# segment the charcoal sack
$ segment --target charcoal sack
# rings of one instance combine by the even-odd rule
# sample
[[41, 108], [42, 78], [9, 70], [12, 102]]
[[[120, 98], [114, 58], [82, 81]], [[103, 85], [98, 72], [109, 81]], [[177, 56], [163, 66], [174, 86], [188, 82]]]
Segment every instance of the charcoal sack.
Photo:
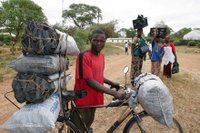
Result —
[[25, 28], [25, 30], [22, 37], [22, 42], [21, 40], [23, 50], [22, 51], [24, 55], [38, 55], [36, 54], [43, 55], [48, 55], [53, 54], [57, 47], [59, 40], [59, 34], [57, 34], [56, 30], [52, 28], [46, 23], [45, 22], [31, 21], [32, 22], [28, 22]]
[[27, 102], [34, 103], [38, 103], [42, 102], [46, 99], [52, 94], [57, 91], [59, 83], [59, 80], [54, 80], [56, 81], [50, 82], [48, 79], [48, 77], [40, 75], [32, 74], [20, 73], [19, 72], [13, 80], [12, 85], [12, 86], [14, 93], [14, 95], [16, 99], [19, 103]]
[[26, 56], [22, 55], [7, 65], [9, 67], [13, 68], [15, 71], [23, 73], [33, 73], [45, 75], [51, 75], [60, 71], [63, 70], [65, 65], [66, 65], [66, 61], [65, 61], [64, 57], [57, 55], [47, 55], [41, 56], [43, 55]]
[[80, 52], [75, 40], [74, 39], [73, 37], [67, 34], [56, 29], [56, 31], [59, 35], [60, 36], [58, 46], [56, 50], [55, 49], [54, 53], [58, 53], [70, 55], [74, 55], [77, 56]]
[[138, 88], [138, 95], [137, 97], [138, 101], [145, 111], [153, 118], [160, 123], [169, 127], [173, 124], [173, 98], [169, 90], [159, 77], [150, 73], [143, 73], [136, 78], [134, 83], [135, 83], [134, 87], [137, 88]]
[[51, 131], [55, 128], [55, 124], [59, 114], [60, 110], [60, 103], [58, 94], [54, 93], [56, 94], [51, 95], [48, 99], [41, 103], [31, 104], [33, 103], [27, 104], [17, 111], [2, 125], [0, 125], [0, 129], [1, 128], [5, 129], [13, 133], [42, 133], [53, 132]]

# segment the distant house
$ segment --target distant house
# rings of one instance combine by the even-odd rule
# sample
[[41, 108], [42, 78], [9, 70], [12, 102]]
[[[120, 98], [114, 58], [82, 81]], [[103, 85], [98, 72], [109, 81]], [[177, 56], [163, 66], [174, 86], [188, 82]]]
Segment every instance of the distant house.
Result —
[[194, 30], [190, 32], [183, 36], [183, 39], [186, 40], [200, 40], [200, 30]]
[[132, 42], [132, 38], [107, 38], [106, 42], [109, 43], [124, 43], [130, 41], [128, 42]]

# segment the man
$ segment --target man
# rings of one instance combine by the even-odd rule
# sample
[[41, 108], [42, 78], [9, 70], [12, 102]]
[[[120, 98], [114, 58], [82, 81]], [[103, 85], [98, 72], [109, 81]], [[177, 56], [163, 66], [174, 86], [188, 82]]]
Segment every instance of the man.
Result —
[[143, 33], [143, 29], [141, 28], [142, 29], [137, 29], [137, 35], [133, 38], [133, 42], [131, 46], [131, 50], [132, 60], [131, 64], [130, 79], [133, 86], [134, 84], [134, 79], [141, 74], [141, 72], [143, 64], [143, 60], [145, 60], [146, 56], [146, 54], [141, 54], [140, 50], [138, 49], [141, 47], [145, 45], [146, 45], [146, 43], [143, 37], [142, 38]]
[[129, 45], [128, 42], [125, 42], [125, 54], [128, 55], [128, 49]]
[[[125, 93], [121, 91], [122, 92], [119, 92], [112, 90], [108, 88], [103, 85], [105, 83], [115, 88], [119, 88], [119, 84], [111, 81], [105, 78], [104, 75], [105, 60], [104, 59], [104, 53], [101, 51], [104, 47], [106, 39], [105, 34], [102, 30], [97, 30], [92, 33], [91, 45], [91, 49], [88, 50], [82, 53], [80, 53], [76, 61], [75, 85], [74, 90], [78, 90], [85, 89], [87, 92], [87, 96], [84, 97], [79, 99], [75, 100], [76, 105], [79, 106], [93, 106], [100, 105], [104, 104], [104, 97], [103, 93], [105, 93], [113, 96], [118, 99], [124, 99], [125, 97]], [[90, 127], [93, 122], [95, 114], [95, 108], [91, 108], [87, 109], [79, 109], [80, 114], [86, 124], [86, 125], [89, 129]], [[83, 126], [81, 126], [80, 122], [76, 115], [74, 113], [73, 118], [74, 122], [76, 123], [79, 129], [83, 132], [85, 132], [85, 130]]]

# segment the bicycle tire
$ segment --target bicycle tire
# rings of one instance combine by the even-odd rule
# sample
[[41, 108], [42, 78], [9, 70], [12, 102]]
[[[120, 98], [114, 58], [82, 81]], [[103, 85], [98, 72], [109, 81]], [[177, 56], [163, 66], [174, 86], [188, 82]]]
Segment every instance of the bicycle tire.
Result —
[[139, 127], [136, 122], [136, 118], [134, 117], [131, 118], [127, 123], [124, 128], [123, 133], [135, 133], [133, 132], [137, 133], [139, 132], [144, 133], [155, 132], [155, 133], [159, 132], [166, 133], [183, 133], [183, 130], [181, 126], [178, 121], [174, 118], [173, 119], [173, 124], [171, 128], [169, 128], [166, 126], [161, 124], [156, 121], [150, 116], [146, 113], [140, 113], [139, 116], [140, 117], [142, 121], [140, 125], [144, 130], [145, 131], [141, 131], [139, 128]]
[[63, 125], [60, 127], [56, 129], [58, 130], [54, 133], [81, 133], [81, 132], [76, 126], [73, 122], [69, 121], [66, 121], [64, 124], [64, 126], [62, 122], [58, 122], [56, 123], [60, 123]]

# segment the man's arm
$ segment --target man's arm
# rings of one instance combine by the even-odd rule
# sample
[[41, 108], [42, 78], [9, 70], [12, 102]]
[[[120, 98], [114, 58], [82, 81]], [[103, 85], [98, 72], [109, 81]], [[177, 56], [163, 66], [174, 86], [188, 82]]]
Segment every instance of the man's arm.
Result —
[[124, 99], [125, 97], [125, 93], [124, 92], [122, 93], [123, 92], [118, 92], [110, 89], [104, 86], [95, 80], [91, 78], [87, 78], [89, 79], [86, 79], [87, 84], [91, 87], [98, 91], [100, 91], [113, 96], [118, 99]]
[[120, 85], [118, 83], [114, 82], [111, 81], [106, 78], [104, 78], [104, 83], [105, 83], [113, 87], [118, 87]]

